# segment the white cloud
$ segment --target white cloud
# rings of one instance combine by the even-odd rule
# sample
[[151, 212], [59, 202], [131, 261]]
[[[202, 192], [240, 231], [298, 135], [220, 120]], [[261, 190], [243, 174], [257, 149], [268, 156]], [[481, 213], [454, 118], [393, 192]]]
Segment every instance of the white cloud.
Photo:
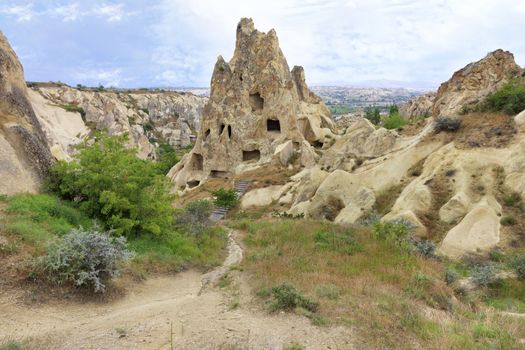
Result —
[[448, 78], [453, 72], [469, 62], [483, 57], [487, 52], [501, 47], [513, 51], [518, 58], [525, 58], [525, 44], [519, 36], [519, 29], [523, 27], [522, 3], [511, 0], [494, 1], [490, 0], [430, 0], [426, 1], [406, 0], [288, 0], [243, 1], [227, 0], [217, 1], [195, 0], [161, 0], [158, 7], [160, 18], [152, 28], [159, 41], [159, 46], [180, 48], [183, 54], [173, 58], [184, 60], [189, 57], [200, 65], [194, 78], [204, 85], [208, 83], [215, 57], [220, 53], [227, 59], [233, 52], [236, 24], [241, 17], [253, 17], [256, 28], [265, 31], [275, 27], [280, 40], [281, 47], [291, 67], [296, 64], [305, 66], [308, 81], [318, 84], [337, 82], [355, 82], [380, 79], [407, 81], [431, 81], [436, 84]]
[[119, 3], [117, 4], [102, 4], [94, 6], [92, 10], [92, 14], [98, 17], [105, 18], [109, 22], [118, 22], [131, 14], [124, 10], [124, 4]]
[[82, 17], [86, 15], [86, 13], [82, 12], [78, 3], [72, 3], [67, 5], [59, 6], [47, 10], [46, 13], [52, 16], [62, 18], [63, 22], [68, 22], [75, 21]]
[[30, 3], [25, 5], [15, 5], [0, 7], [0, 14], [3, 14], [15, 17], [18, 22], [29, 22], [35, 17], [36, 13], [33, 9], [33, 5], [34, 4]]
[[94, 68], [90, 68], [88, 69], [83, 69], [73, 74], [75, 79], [89, 85], [96, 85], [101, 84], [105, 86], [109, 86], [116, 87], [120, 86], [123, 82], [128, 81], [123, 76], [121, 68], [104, 69]]

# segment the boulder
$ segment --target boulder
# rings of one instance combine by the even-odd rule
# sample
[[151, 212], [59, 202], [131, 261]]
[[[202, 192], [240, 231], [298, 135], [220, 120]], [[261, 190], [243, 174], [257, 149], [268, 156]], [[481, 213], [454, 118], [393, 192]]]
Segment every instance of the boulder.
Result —
[[462, 191], [457, 193], [445, 204], [440, 208], [439, 213], [440, 220], [447, 223], [454, 223], [463, 218], [468, 211], [470, 204], [470, 198]]
[[262, 207], [270, 205], [274, 202], [278, 200], [283, 192], [283, 186], [276, 185], [263, 188], [255, 189], [248, 192], [242, 197], [241, 202], [241, 209], [247, 209], [253, 207]]
[[292, 158], [294, 154], [294, 149], [293, 144], [291, 140], [286, 141], [286, 142], [281, 144], [276, 147], [274, 152], [274, 156], [279, 159], [281, 165], [285, 166], [288, 165]]

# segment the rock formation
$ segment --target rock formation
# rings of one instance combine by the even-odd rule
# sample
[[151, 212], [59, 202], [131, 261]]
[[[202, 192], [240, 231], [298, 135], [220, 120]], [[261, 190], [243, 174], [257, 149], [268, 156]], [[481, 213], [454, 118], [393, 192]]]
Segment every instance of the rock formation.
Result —
[[432, 110], [432, 116], [436, 117], [440, 116], [455, 117], [463, 110], [467, 109], [482, 101], [487, 95], [495, 91], [511, 78], [520, 76], [523, 72], [522, 68], [516, 64], [512, 53], [500, 49], [490, 53], [484, 58], [476, 62], [471, 63], [453, 74], [451, 78], [440, 86], [437, 92]]
[[424, 118], [428, 117], [432, 115], [432, 110], [436, 94], [435, 92], [430, 92], [423, 95], [417, 97], [399, 106], [399, 111], [401, 115], [410, 120], [414, 120], [418, 118]]
[[[188, 93], [166, 92], [141, 92], [137, 90], [121, 91], [104, 90], [106, 91], [81, 90], [63, 85], [43, 84], [33, 84], [30, 96], [32, 104], [42, 113], [36, 113], [45, 125], [49, 119], [56, 119], [56, 115], [63, 115], [64, 108], [71, 107], [82, 111], [82, 116], [76, 111], [77, 119], [81, 116], [89, 130], [107, 130], [110, 135], [128, 132], [131, 145], [138, 146], [138, 153], [141, 158], [155, 158], [155, 152], [154, 143], [162, 141], [177, 147], [185, 147], [189, 145], [194, 131], [198, 130], [202, 111], [207, 99]], [[76, 144], [75, 140], [71, 139], [69, 145], [62, 145], [61, 153], [70, 154], [70, 144]], [[45, 131], [49, 141], [54, 147], [57, 142], [53, 141], [54, 130]]]
[[10, 46], [4, 35], [0, 31], [0, 180], [0, 194], [11, 194], [19, 192], [33, 192], [37, 190], [41, 180], [46, 175], [48, 168], [52, 162], [52, 157], [40, 125], [29, 101], [22, 67], [15, 53]]
[[303, 67], [294, 67], [291, 72], [286, 60], [279, 47], [277, 36], [274, 30], [264, 33], [257, 31], [251, 19], [243, 18], [238, 25], [235, 51], [232, 59], [228, 63], [220, 56], [216, 62], [211, 82], [211, 93], [203, 115], [199, 135], [194, 148], [169, 174], [179, 188], [196, 185], [210, 177], [228, 177], [250, 167], [275, 160], [285, 166], [295, 158], [304, 166], [314, 166], [316, 155], [312, 146], [322, 147], [334, 137], [331, 130], [333, 126], [328, 109], [320, 99], [307, 88]]

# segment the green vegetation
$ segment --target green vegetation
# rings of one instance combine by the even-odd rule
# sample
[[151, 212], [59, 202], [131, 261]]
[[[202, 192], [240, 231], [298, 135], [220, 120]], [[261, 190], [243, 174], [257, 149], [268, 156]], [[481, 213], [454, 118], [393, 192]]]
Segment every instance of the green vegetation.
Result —
[[395, 114], [390, 114], [383, 122], [383, 126], [387, 129], [398, 129], [408, 124], [408, 120], [404, 118], [398, 113], [393, 113]]
[[515, 225], [517, 224], [517, 220], [512, 216], [504, 216], [500, 221], [500, 223], [504, 226], [510, 226]]
[[197, 235], [205, 232], [207, 228], [211, 225], [209, 218], [213, 209], [213, 204], [208, 200], [203, 199], [190, 202], [185, 207], [181, 212], [177, 214], [176, 219], [177, 224], [182, 225], [187, 231]]
[[[479, 300], [473, 299], [465, 304], [457, 300], [452, 286], [457, 279], [469, 273], [469, 268], [446, 263], [438, 259], [428, 259], [422, 254], [415, 254], [414, 245], [409, 249], [410, 226], [401, 221], [375, 225], [373, 229], [361, 226], [344, 227], [327, 222], [276, 218], [272, 219], [241, 219], [229, 222], [230, 226], [244, 231], [246, 258], [243, 262], [243, 268], [253, 276], [253, 283], [259, 297], [271, 304], [279, 302], [283, 309], [292, 309], [310, 318], [313, 323], [347, 325], [352, 327], [358, 340], [357, 347], [384, 348], [405, 348], [408, 343], [413, 348], [474, 349], [508, 349], [519, 348], [518, 340], [525, 334], [525, 324], [518, 319], [489, 315], [479, 311]], [[499, 290], [492, 284], [481, 291], [490, 293], [491, 304], [505, 306], [505, 300], [509, 300], [514, 310], [523, 310], [523, 281], [507, 280], [508, 286], [500, 285]], [[350, 236], [354, 242], [360, 246], [360, 250], [348, 254], [343, 250], [319, 247], [319, 232], [327, 233], [324, 237]], [[294, 298], [297, 293], [302, 296], [315, 295], [319, 297], [319, 305], [314, 313], [298, 308]], [[446, 324], [428, 315], [428, 308], [446, 310]], [[277, 297], [274, 293], [271, 286], [281, 286]]]
[[514, 207], [518, 208], [521, 207], [522, 201], [521, 195], [519, 193], [515, 192], [513, 192], [503, 197], [504, 204], [507, 206]]
[[441, 116], [437, 118], [435, 123], [434, 132], [438, 133], [442, 131], [449, 132], [454, 132], [456, 131], [460, 128], [461, 124], [461, 119], [456, 118], [452, 118]]
[[47, 253], [33, 260], [33, 274], [42, 275], [50, 281], [59, 284], [71, 283], [78, 287], [91, 288], [95, 293], [104, 292], [108, 281], [120, 273], [119, 265], [133, 256], [128, 250], [125, 237], [110, 237], [108, 233], [100, 232], [95, 229], [88, 231], [81, 229], [74, 229], [69, 233], [47, 245]]
[[166, 175], [169, 171], [179, 160], [176, 150], [170, 145], [165, 143], [161, 143], [158, 148], [158, 157], [157, 164], [158, 172], [163, 175]]
[[212, 192], [212, 194], [214, 198], [214, 204], [219, 207], [232, 208], [236, 206], [238, 199], [236, 194], [234, 190], [227, 190], [223, 188], [221, 188], [217, 190]]
[[378, 125], [380, 122], [380, 109], [377, 107], [366, 107], [364, 111], [365, 111], [365, 118], [375, 125]]
[[316, 302], [298, 292], [294, 286], [288, 283], [283, 283], [272, 287], [271, 291], [273, 299], [270, 304], [271, 310], [275, 311], [280, 310], [287, 311], [291, 311], [299, 307], [303, 308], [311, 312], [316, 312], [320, 305]]
[[525, 85], [517, 79], [513, 79], [508, 82], [497, 91], [487, 96], [483, 104], [482, 109], [486, 110], [503, 112], [509, 115], [514, 115], [524, 110], [525, 110]]
[[283, 350], [303, 350], [305, 349], [304, 346], [301, 345], [297, 343], [292, 343], [283, 346]]
[[98, 218], [106, 228], [114, 230], [114, 234], [127, 236], [148, 234], [155, 235], [165, 234], [172, 229], [174, 211], [171, 205], [172, 197], [169, 192], [169, 180], [164, 176], [159, 174], [155, 163], [137, 158], [134, 149], [127, 149], [124, 145], [126, 140], [125, 136], [117, 136], [109, 137], [100, 133], [92, 145], [84, 143], [79, 147], [79, 153], [75, 155], [76, 161], [70, 162], [59, 161], [50, 170], [50, 176], [48, 182], [48, 188], [67, 200], [75, 200], [81, 210], [91, 217]]
[[83, 121], [85, 122], [86, 120], [86, 114], [85, 110], [81, 107], [75, 104], [67, 104], [65, 105], [61, 105], [62, 108], [69, 112], [79, 113], [80, 114]]
[[334, 104], [336, 105], [330, 105], [328, 106], [332, 115], [340, 115], [349, 113], [352, 111], [350, 107], [346, 105]]
[[525, 280], [525, 251], [523, 251], [523, 252], [512, 259], [510, 263], [511, 268], [515, 271], [517, 275], [520, 280]]

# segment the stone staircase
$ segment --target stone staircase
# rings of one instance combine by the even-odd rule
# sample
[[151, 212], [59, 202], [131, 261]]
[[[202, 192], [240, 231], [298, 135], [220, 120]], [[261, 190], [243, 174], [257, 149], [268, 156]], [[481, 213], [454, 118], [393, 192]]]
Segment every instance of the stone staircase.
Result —
[[[242, 179], [235, 183], [234, 189], [235, 193], [237, 196], [237, 198], [241, 198], [244, 194], [246, 191], [250, 183], [250, 180]], [[210, 220], [214, 222], [218, 221], [224, 218], [229, 209], [225, 207], [216, 207], [213, 211], [210, 216]]]

